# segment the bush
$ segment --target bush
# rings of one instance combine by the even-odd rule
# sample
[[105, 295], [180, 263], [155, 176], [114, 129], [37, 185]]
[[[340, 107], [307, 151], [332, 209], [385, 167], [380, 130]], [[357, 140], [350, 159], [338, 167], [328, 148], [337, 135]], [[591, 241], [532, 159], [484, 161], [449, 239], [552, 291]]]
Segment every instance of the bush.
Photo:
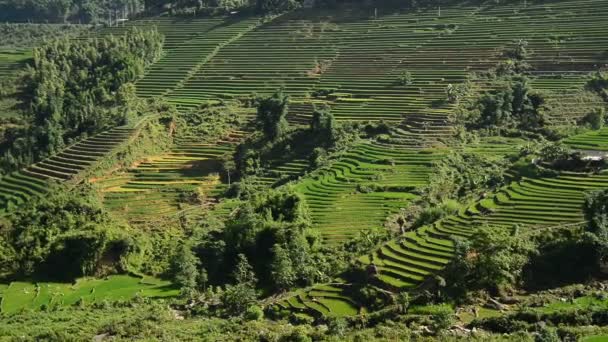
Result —
[[261, 307], [260, 307], [256, 305], [253, 305], [249, 307], [245, 313], [245, 319], [252, 321], [258, 321], [263, 319], [264, 317], [264, 313]]
[[302, 325], [309, 325], [313, 324], [314, 320], [314, 318], [306, 314], [300, 313], [295, 313], [290, 316], [290, 320], [293, 324]]
[[589, 113], [583, 118], [581, 123], [589, 125], [589, 127], [595, 130], [599, 130], [600, 129], [604, 126], [605, 122], [605, 109], [603, 108], [599, 108]]

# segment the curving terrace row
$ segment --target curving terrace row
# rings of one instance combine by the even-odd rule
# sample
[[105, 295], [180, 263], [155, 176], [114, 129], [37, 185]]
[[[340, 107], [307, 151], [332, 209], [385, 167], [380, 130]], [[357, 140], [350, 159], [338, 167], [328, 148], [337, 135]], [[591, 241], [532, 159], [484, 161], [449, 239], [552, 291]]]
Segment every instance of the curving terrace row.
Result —
[[[228, 153], [232, 153], [235, 147], [247, 132], [233, 131], [224, 138], [211, 143], [205, 142], [202, 138], [193, 137], [177, 140], [173, 148], [167, 153], [160, 156], [151, 157], [135, 165], [126, 173], [114, 175], [99, 182], [101, 188], [104, 195], [104, 205], [111, 211], [126, 218], [132, 222], [145, 222], [175, 214], [203, 206], [208, 206], [216, 202], [215, 198], [227, 188], [220, 180], [220, 174], [222, 170], [221, 161], [223, 156]], [[194, 202], [190, 202], [191, 196], [197, 196]]]
[[122, 127], [118, 127], [79, 142], [67, 148], [55, 155], [21, 170], [12, 173], [0, 179], [0, 213], [24, 203], [33, 196], [40, 196], [48, 191], [49, 182], [62, 182], [70, 180], [89, 167], [115, 147], [128, 140], [135, 129]]
[[478, 227], [486, 225], [509, 228], [518, 225], [525, 229], [536, 229], [573, 223], [584, 221], [582, 209], [585, 191], [608, 188], [608, 174], [604, 173], [597, 175], [575, 174], [565, 174], [555, 178], [523, 179], [499, 190], [490, 197], [482, 199], [455, 215], [441, 220], [432, 225], [408, 232], [398, 240], [390, 242], [372, 254], [361, 259], [365, 263], [375, 263], [379, 270], [378, 279], [391, 287], [407, 288], [416, 286], [429, 275], [442, 269], [445, 264], [449, 262], [452, 251], [451, 236], [470, 237]]

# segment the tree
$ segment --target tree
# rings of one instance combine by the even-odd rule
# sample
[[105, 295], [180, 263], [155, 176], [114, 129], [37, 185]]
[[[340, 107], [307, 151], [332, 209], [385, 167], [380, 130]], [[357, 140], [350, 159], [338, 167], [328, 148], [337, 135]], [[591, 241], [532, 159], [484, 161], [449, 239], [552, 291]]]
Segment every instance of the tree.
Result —
[[293, 286], [297, 278], [288, 251], [283, 248], [280, 244], [275, 244], [272, 250], [274, 257], [271, 266], [271, 272], [274, 284], [280, 290], [286, 290]]
[[459, 238], [454, 238], [455, 256], [447, 267], [444, 273], [446, 277], [445, 282], [447, 292], [454, 298], [463, 300], [470, 291], [485, 290], [498, 294], [504, 289], [518, 284], [521, 280], [524, 268], [529, 262], [532, 256], [537, 253], [537, 243], [532, 239], [525, 236], [515, 225], [511, 230], [500, 227], [485, 226], [477, 229], [470, 240]]
[[584, 117], [582, 121], [587, 124], [594, 130], [598, 130], [602, 128], [604, 126], [605, 122], [605, 109], [603, 108], [597, 108], [589, 113]]
[[413, 84], [414, 79], [412, 75], [409, 71], [402, 71], [402, 72], [399, 76], [397, 82], [398, 85], [403, 86], [409, 86]]
[[257, 0], [257, 10], [262, 13], [279, 13], [293, 9], [298, 6], [298, 2], [294, 0]]
[[[15, 139], [10, 148], [12, 156], [24, 154], [30, 155], [37, 161], [56, 153], [68, 144], [84, 135], [96, 134], [110, 127], [124, 124], [135, 115], [134, 104], [137, 99], [133, 82], [143, 75], [145, 68], [155, 62], [161, 55], [164, 38], [154, 29], [144, 31], [134, 28], [123, 36], [81, 40], [65, 38], [52, 41], [33, 50], [32, 65], [27, 68], [23, 83], [23, 93], [25, 102], [31, 110], [28, 116], [29, 128], [22, 133], [27, 139]], [[12, 164], [5, 160], [4, 165]]]
[[484, 94], [477, 102], [476, 106], [480, 116], [469, 118], [469, 124], [477, 128], [497, 128], [510, 129], [517, 128], [525, 130], [534, 130], [543, 127], [545, 123], [543, 108], [545, 102], [543, 94], [533, 90], [530, 85], [528, 79], [524, 77], [519, 76], [511, 78], [503, 87], [497, 90]]
[[257, 283], [257, 279], [254, 272], [245, 255], [243, 254], [238, 254], [236, 267], [233, 276], [236, 284], [243, 284], [255, 287], [256, 283]]
[[267, 140], [273, 142], [283, 137], [288, 129], [288, 123], [286, 119], [286, 116], [288, 112], [288, 105], [289, 97], [283, 93], [282, 89], [271, 96], [267, 98], [258, 98], [257, 123], [262, 130]]
[[[241, 254], [248, 257], [251, 261], [252, 269], [259, 278], [260, 282], [279, 290], [284, 290], [297, 283], [311, 283], [323, 275], [323, 270], [319, 270], [312, 256], [311, 248], [316, 240], [311, 235], [310, 228], [311, 224], [309, 210], [303, 197], [288, 186], [280, 190], [259, 191], [252, 195], [250, 199], [239, 207], [232, 219], [228, 221], [226, 227], [223, 231], [223, 240], [226, 246], [226, 260], [233, 260], [234, 256]], [[243, 276], [238, 279], [248, 278]]]
[[231, 175], [236, 169], [236, 164], [232, 156], [228, 155], [223, 158], [222, 168], [226, 173], [229, 188], [231, 185]]
[[[7, 267], [0, 269], [0, 274], [4, 276], [45, 276], [63, 280], [70, 280], [85, 275], [93, 275], [99, 272], [129, 270], [129, 258], [135, 250], [134, 239], [128, 236], [127, 227], [114, 221], [103, 209], [97, 198], [90, 193], [87, 188], [79, 188], [70, 192], [60, 187], [52, 187], [48, 195], [31, 200], [26, 203], [17, 210], [9, 211], [0, 221], [0, 251], [7, 254], [0, 258], [0, 266]], [[5, 258], [9, 255], [11, 260]]]
[[460, 198], [475, 191], [479, 191], [498, 186], [504, 183], [505, 177], [505, 173], [508, 167], [507, 161], [477, 154], [471, 153], [453, 153], [436, 162], [434, 170], [429, 179], [429, 184], [425, 190], [426, 196], [429, 201], [440, 203], [451, 198]]
[[519, 60], [523, 60], [526, 59], [528, 54], [527, 49], [528, 43], [526, 40], [520, 39], [516, 42], [516, 45], [514, 49], [514, 52], [513, 57]]
[[587, 223], [585, 235], [585, 239], [588, 244], [592, 246], [598, 266], [602, 268], [608, 265], [608, 189], [587, 194], [585, 199], [584, 212]]
[[455, 86], [451, 84], [448, 84], [445, 91], [446, 93], [446, 98], [449, 103], [458, 103], [462, 97], [466, 94], [466, 89], [465, 85], [460, 84]]
[[515, 229], [511, 231], [501, 227], [481, 227], [473, 236], [468, 257], [472, 265], [471, 279], [478, 288], [484, 288], [495, 291], [500, 290], [502, 287], [514, 285], [518, 282], [524, 266], [528, 263], [530, 257], [535, 251], [536, 245], [531, 239], [523, 237]]
[[328, 109], [315, 109], [311, 120], [310, 127], [311, 131], [313, 135], [317, 141], [317, 145], [321, 145], [327, 148], [333, 147], [333, 146], [337, 139], [336, 134], [337, 124], [334, 117]]
[[395, 301], [401, 313], [404, 314], [406, 313], [409, 307], [410, 303], [410, 297], [408, 292], [404, 291], [398, 293], [396, 297]]
[[239, 315], [244, 313], [246, 309], [250, 307], [257, 300], [257, 292], [255, 288], [257, 281], [255, 274], [245, 255], [240, 253], [237, 257], [237, 262], [233, 277], [235, 281], [235, 285], [228, 285], [222, 295], [222, 300], [227, 312], [231, 315]]
[[174, 276], [174, 280], [176, 284], [180, 286], [182, 295], [189, 297], [197, 290], [197, 281], [200, 275], [199, 271], [200, 261], [194, 254], [189, 246], [183, 244], [173, 260]]

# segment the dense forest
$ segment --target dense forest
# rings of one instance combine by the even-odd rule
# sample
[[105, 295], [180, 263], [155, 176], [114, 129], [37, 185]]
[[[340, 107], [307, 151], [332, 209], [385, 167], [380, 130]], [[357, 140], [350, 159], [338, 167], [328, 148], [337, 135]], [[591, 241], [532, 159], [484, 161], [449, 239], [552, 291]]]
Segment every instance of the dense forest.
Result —
[[113, 24], [122, 19], [127, 19], [132, 16], [146, 14], [151, 15], [166, 12], [177, 14], [216, 13], [225, 13], [230, 11], [241, 10], [253, 11], [261, 13], [276, 13], [302, 6], [300, 1], [294, 0], [258, 0], [254, 1], [246, 0], [114, 0], [95, 1], [91, 0], [53, 0], [49, 1], [35, 0], [2, 0], [0, 4], [0, 20], [14, 22], [39, 22], [62, 23], [68, 22], [77, 23], [102, 23]]
[[604, 35], [608, 0], [394, 2], [258, 0], [160, 1], [0, 0], [0, 49], [0, 341], [134, 341], [604, 341], [608, 335], [608, 83], [608, 36]]
[[163, 37], [155, 30], [141, 31], [135, 29], [123, 37], [113, 37], [76, 42], [67, 38], [54, 41], [34, 50], [33, 64], [24, 71], [22, 83], [24, 104], [28, 109], [26, 113], [28, 125], [23, 128], [7, 132], [2, 149], [1, 169], [6, 173], [39, 160], [55, 153], [83, 136], [98, 133], [102, 130], [136, 119], [136, 112], [133, 108], [135, 90], [132, 83], [144, 74], [145, 67], [159, 59], [162, 53]]

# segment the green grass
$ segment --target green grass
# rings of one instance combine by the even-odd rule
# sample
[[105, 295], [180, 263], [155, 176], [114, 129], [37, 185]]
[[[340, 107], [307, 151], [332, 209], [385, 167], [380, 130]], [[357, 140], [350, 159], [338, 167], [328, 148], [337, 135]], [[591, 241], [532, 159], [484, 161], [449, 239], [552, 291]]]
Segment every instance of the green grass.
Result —
[[423, 315], [433, 315], [438, 314], [444, 312], [448, 312], [453, 313], [454, 309], [453, 305], [449, 304], [436, 304], [434, 305], [411, 306], [408, 310], [408, 314]]
[[596, 336], [585, 337], [580, 341], [585, 342], [608, 342], [608, 335], [600, 335]]
[[535, 310], [545, 313], [549, 313], [556, 312], [564, 310], [573, 310], [582, 309], [590, 307], [599, 307], [608, 309], [608, 299], [600, 299], [596, 297], [590, 296], [585, 296], [574, 299], [572, 303], [569, 301], [555, 301], [547, 305]]
[[130, 299], [136, 296], [149, 297], [168, 297], [175, 296], [180, 292], [168, 282], [152, 278], [139, 278], [123, 275], [114, 275], [104, 279], [86, 278], [78, 279], [74, 284], [62, 283], [48, 283], [14, 282], [9, 285], [2, 285], [2, 302], [1, 309], [3, 313], [14, 313], [26, 309], [36, 310], [45, 307], [73, 305], [81, 300], [86, 304], [105, 301], [122, 301]]

